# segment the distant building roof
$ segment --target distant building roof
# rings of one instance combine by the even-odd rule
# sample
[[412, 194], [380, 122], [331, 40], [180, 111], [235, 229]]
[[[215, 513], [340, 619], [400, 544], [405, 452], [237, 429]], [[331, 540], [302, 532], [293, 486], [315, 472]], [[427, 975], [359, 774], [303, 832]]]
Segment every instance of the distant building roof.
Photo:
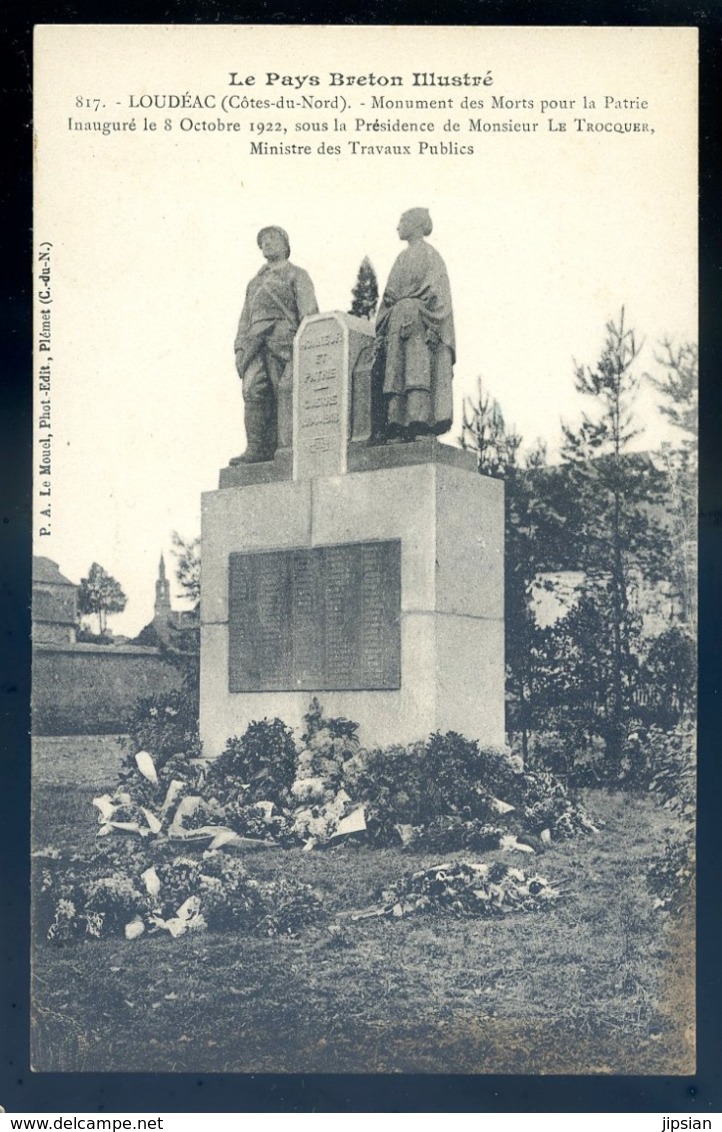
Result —
[[43, 556], [33, 556], [32, 565], [32, 582], [51, 583], [62, 585], [71, 586], [77, 589], [77, 585], [62, 575], [57, 564], [52, 560]]

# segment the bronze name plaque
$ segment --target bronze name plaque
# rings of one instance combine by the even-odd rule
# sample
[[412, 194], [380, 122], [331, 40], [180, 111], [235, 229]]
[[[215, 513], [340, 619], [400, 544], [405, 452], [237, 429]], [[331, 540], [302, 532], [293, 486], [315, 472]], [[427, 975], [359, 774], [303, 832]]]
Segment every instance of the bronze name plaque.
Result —
[[396, 689], [400, 687], [400, 637], [401, 545], [399, 539], [268, 552], [232, 553], [229, 557], [229, 691], [354, 690]]

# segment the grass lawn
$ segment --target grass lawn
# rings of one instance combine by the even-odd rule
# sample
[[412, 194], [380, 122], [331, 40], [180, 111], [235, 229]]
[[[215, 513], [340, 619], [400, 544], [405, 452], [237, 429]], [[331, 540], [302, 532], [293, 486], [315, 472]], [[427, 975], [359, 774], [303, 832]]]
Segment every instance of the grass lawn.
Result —
[[[440, 856], [346, 845], [327, 851], [265, 850], [247, 855], [248, 872], [259, 877], [290, 876], [311, 883], [324, 898], [329, 922], [307, 928], [296, 938], [257, 939], [236, 934], [196, 933], [174, 941], [166, 936], [82, 943], [59, 949], [38, 937], [33, 960], [34, 1068], [44, 1071], [345, 1072], [687, 1074], [694, 1073], [694, 969], [693, 912], [680, 920], [654, 910], [645, 883], [646, 862], [660, 851], [674, 819], [651, 800], [594, 792], [585, 801], [601, 833], [554, 845], [536, 858], [497, 852], [483, 856], [538, 871], [563, 892], [563, 899], [549, 911], [491, 920], [425, 916], [352, 922], [346, 913], [372, 905], [378, 888], [405, 872], [439, 862]], [[36, 844], [87, 853], [97, 829], [91, 798], [104, 783], [35, 786], [34, 837]]]

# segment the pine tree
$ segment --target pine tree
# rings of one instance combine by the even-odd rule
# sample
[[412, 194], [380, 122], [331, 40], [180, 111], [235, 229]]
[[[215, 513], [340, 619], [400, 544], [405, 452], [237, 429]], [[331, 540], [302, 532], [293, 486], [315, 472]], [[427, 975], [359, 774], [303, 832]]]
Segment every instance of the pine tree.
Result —
[[508, 431], [501, 407], [496, 399], [483, 390], [481, 378], [477, 378], [477, 399], [465, 398], [463, 405], [462, 432], [460, 438], [461, 447], [476, 454], [478, 471], [482, 474], [503, 478], [515, 465], [522, 440], [513, 428]]
[[655, 356], [656, 363], [665, 371], [661, 380], [650, 374], [645, 375], [665, 398], [665, 402], [660, 405], [660, 410], [669, 420], [672, 425], [682, 433], [682, 449], [688, 452], [696, 467], [696, 440], [698, 432], [698, 348], [696, 344], [687, 342], [675, 348], [668, 338], [661, 342], [663, 353]]
[[685, 343], [676, 348], [667, 338], [661, 343], [662, 353], [654, 356], [663, 373], [662, 379], [650, 374], [646, 375], [663, 399], [658, 408], [676, 430], [677, 443], [663, 443], [659, 456], [666, 470], [669, 483], [669, 512], [671, 517], [673, 552], [670, 561], [670, 583], [672, 599], [677, 605], [681, 622], [695, 635], [697, 622], [696, 601], [697, 575], [697, 496], [698, 462], [697, 442], [698, 434], [698, 349], [694, 343]]
[[378, 283], [375, 271], [368, 257], [364, 257], [359, 268], [356, 283], [352, 291], [352, 304], [349, 314], [366, 319], [372, 319], [376, 310], [378, 299]]
[[461, 441], [462, 447], [475, 453], [480, 474], [505, 479], [505, 634], [506, 688], [514, 711], [513, 729], [520, 732], [523, 757], [527, 756], [529, 734], [537, 716], [539, 683], [535, 670], [536, 647], [539, 631], [533, 606], [533, 599], [539, 576], [554, 560], [551, 547], [559, 541], [555, 535], [562, 519], [554, 503], [554, 471], [546, 468], [546, 446], [539, 440], [520, 463], [522, 439], [513, 427], [508, 430], [500, 404], [485, 391], [479, 378], [476, 399], [467, 398], [464, 403]]
[[591, 401], [593, 408], [576, 428], [563, 424], [562, 457], [567, 466], [566, 514], [567, 530], [577, 549], [578, 566], [585, 574], [580, 600], [593, 607], [604, 630], [579, 641], [582, 664], [587, 665], [604, 653], [604, 663], [597, 663], [600, 679], [598, 695], [606, 722], [606, 738], [612, 760], [621, 756], [626, 723], [631, 707], [640, 647], [640, 620], [635, 609], [634, 590], [664, 579], [669, 561], [669, 532], [660, 511], [664, 493], [663, 477], [646, 454], [629, 452], [630, 442], [640, 434], [634, 423], [633, 406], [639, 383], [634, 367], [640, 349], [633, 331], [626, 328], [623, 307], [618, 323], [609, 321], [605, 343], [596, 367], [575, 366], [576, 390]]

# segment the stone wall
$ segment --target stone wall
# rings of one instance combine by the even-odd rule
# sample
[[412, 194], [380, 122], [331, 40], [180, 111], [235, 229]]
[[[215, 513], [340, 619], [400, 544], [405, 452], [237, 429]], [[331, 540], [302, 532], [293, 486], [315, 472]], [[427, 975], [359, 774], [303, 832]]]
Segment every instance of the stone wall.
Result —
[[48, 643], [66, 645], [75, 643], [76, 628], [63, 624], [35, 620], [33, 624], [33, 641], [37, 644], [44, 644]]
[[142, 697], [167, 693], [181, 686], [181, 674], [155, 649], [132, 646], [98, 646], [91, 644], [60, 645], [45, 643], [35, 645], [33, 653], [33, 688], [32, 707], [33, 733], [43, 735], [119, 733], [125, 730], [136, 701]]

